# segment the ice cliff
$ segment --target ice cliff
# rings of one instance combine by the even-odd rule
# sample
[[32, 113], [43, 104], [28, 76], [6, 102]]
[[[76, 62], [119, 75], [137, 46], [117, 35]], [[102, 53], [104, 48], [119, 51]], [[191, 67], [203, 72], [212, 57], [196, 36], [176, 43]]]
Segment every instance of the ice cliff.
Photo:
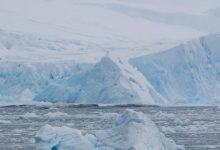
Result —
[[220, 34], [216, 34], [203, 37], [196, 40], [190, 41], [186, 43], [165, 51], [144, 56], [130, 60], [130, 63], [138, 69], [145, 76], [147, 80], [151, 83], [155, 90], [168, 100], [170, 105], [178, 105], [182, 104], [191, 105], [216, 105], [220, 104], [220, 38]]
[[82, 72], [91, 68], [92, 64], [77, 64], [73, 62], [67, 63], [69, 62], [63, 63], [39, 63], [41, 62], [35, 63], [13, 62], [0, 60], [0, 105], [16, 104], [23, 103], [31, 102], [34, 96], [44, 88], [53, 83], [55, 83], [59, 81], [69, 77], [77, 73]]

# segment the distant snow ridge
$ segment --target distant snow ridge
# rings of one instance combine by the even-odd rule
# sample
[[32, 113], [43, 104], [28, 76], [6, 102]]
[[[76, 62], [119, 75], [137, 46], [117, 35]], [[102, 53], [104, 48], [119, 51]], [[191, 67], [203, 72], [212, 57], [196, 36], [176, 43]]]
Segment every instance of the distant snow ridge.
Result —
[[220, 34], [217, 34], [204, 37], [197, 40], [194, 40], [178, 46], [166, 51], [149, 55], [144, 56], [130, 60], [131, 63], [141, 72], [152, 85], [156, 91], [169, 101], [169, 104], [174, 105], [178, 104], [195, 105], [220, 105], [220, 39]]
[[39, 131], [36, 136], [36, 150], [81, 150], [142, 150], [180, 150], [184, 148], [175, 144], [172, 140], [168, 139], [161, 133], [159, 131], [155, 125], [150, 118], [142, 113], [136, 112], [132, 110], [126, 110], [123, 114], [118, 117], [112, 129], [101, 131], [96, 131], [95, 135], [87, 134], [83, 135], [82, 132], [76, 129], [72, 129], [67, 127], [53, 127], [49, 125], [42, 127]]
[[129, 69], [129, 67], [125, 67], [126, 69], [123, 68], [123, 62], [120, 61], [120, 65], [107, 56], [102, 58], [100, 62], [96, 64], [93, 68], [84, 73], [74, 75], [68, 79], [55, 84], [49, 86], [37, 95], [34, 100], [40, 101], [61, 102], [88, 103], [92, 104], [96, 103], [109, 104], [128, 104], [126, 103], [134, 104], [138, 103], [141, 104], [145, 103], [154, 105], [155, 101], [163, 103], [164, 102], [160, 96], [149, 86], [148, 87], [147, 83], [143, 85], [144, 77], [141, 78], [142, 80], [140, 81], [140, 76], [136, 75], [134, 78], [134, 70]]
[[51, 50], [57, 50], [57, 51], [70, 49], [68, 46], [71, 44], [75, 44], [73, 43], [67, 43], [67, 41], [61, 41], [55, 40], [57, 41], [48, 40], [40, 38], [37, 38], [31, 35], [19, 33], [15, 33], [7, 32], [3, 30], [0, 29], [0, 50], [10, 50], [14, 49], [19, 50], [30, 50], [38, 49]]

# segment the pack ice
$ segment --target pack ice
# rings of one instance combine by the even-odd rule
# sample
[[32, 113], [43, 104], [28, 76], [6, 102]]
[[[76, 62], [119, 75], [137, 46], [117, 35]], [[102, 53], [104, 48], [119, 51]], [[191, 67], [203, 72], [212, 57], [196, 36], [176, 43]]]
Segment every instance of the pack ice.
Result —
[[159, 131], [155, 125], [148, 116], [142, 113], [131, 110], [126, 110], [123, 114], [118, 117], [113, 127], [109, 130], [97, 131], [94, 135], [90, 134], [83, 134], [80, 130], [74, 129], [67, 127], [53, 127], [49, 125], [46, 125], [39, 130], [36, 136], [36, 150], [89, 150], [149, 150], [180, 150], [184, 148], [178, 146], [171, 140], [167, 138], [161, 133]]

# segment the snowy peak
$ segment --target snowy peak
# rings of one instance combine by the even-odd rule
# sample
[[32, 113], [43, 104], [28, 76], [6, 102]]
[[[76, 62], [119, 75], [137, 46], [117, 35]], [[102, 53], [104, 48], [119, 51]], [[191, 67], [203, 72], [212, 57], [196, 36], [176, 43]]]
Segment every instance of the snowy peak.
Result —
[[[120, 69], [117, 65], [109, 56], [106, 56], [102, 58], [100, 62], [95, 65], [94, 69], [104, 69], [106, 71], [110, 71], [115, 70], [116, 71], [120, 71]], [[105, 68], [107, 68], [111, 69], [109, 70]]]

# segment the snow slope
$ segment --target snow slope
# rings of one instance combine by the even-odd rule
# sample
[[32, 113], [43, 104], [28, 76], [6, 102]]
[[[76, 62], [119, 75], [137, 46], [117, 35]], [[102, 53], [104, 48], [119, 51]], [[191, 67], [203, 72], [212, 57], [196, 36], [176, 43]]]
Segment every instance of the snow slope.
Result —
[[220, 34], [213, 34], [215, 35], [206, 36], [186, 43], [173, 48], [166, 51], [144, 56], [137, 58], [131, 60], [130, 62], [141, 72], [152, 85], [156, 91], [169, 101], [170, 104], [203, 105], [220, 105], [220, 92], [219, 94], [220, 86]]
[[112, 129], [102, 131], [98, 131], [94, 134], [96, 135], [88, 134], [83, 135], [81, 130], [73, 129], [66, 127], [54, 127], [47, 125], [41, 128], [38, 132], [36, 136], [36, 145], [37, 143], [36, 150], [50, 150], [54, 149], [59, 150], [69, 149], [80, 150], [116, 150], [120, 149], [127, 150], [181, 150], [182, 148], [169, 139], [165, 137], [162, 133], [160, 133], [156, 126], [151, 120], [150, 118], [142, 113], [137, 112], [130, 110], [126, 110], [123, 114], [118, 117]]
[[130, 66], [130, 68], [124, 64], [122, 60], [118, 60], [118, 63], [110, 58], [108, 55], [102, 58], [100, 62], [96, 64], [93, 68], [81, 74], [74, 75], [66, 80], [62, 80], [62, 81], [48, 86], [33, 99], [39, 101], [62, 102], [87, 103], [91, 104], [95, 103], [110, 104], [126, 104], [128, 103], [133, 104], [137, 103], [142, 104], [154, 104], [156, 103], [163, 104], [166, 102], [150, 85], [142, 76]]
[[210, 33], [220, 31], [220, 19], [214, 14], [208, 11], [219, 8], [220, 4], [218, 0], [207, 1], [189, 0], [182, 2], [175, 0], [171, 0], [165, 1], [161, 0], [151, 1], [137, 0], [133, 1], [129, 0], [111, 0], [105, 1], [95, 0], [91, 1], [87, 0], [6, 0], [0, 0], [0, 54], [8, 60], [15, 60], [40, 61], [45, 59], [40, 56], [48, 55], [47, 60], [59, 60], [72, 59], [81, 60], [83, 55], [84, 61], [89, 58], [99, 57], [103, 55], [103, 51], [115, 51], [118, 56], [132, 57], [135, 55], [139, 55], [148, 50], [160, 50], [199, 36]]

